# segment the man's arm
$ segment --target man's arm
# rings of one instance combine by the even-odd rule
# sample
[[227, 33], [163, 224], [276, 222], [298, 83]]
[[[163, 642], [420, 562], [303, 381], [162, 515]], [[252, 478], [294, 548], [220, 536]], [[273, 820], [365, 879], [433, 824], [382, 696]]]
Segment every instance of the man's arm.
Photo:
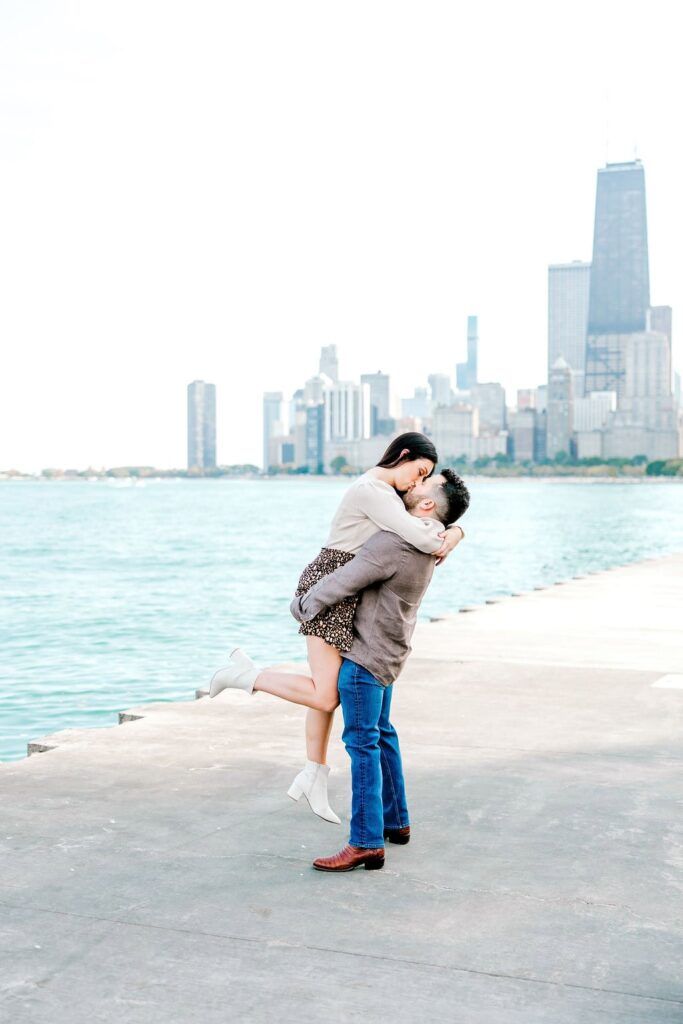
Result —
[[396, 570], [400, 559], [401, 541], [394, 533], [379, 532], [369, 539], [354, 558], [318, 582], [305, 593], [293, 599], [289, 608], [295, 619], [300, 622], [309, 621], [326, 608], [332, 607], [345, 599], [358, 593], [374, 583], [390, 578]]
[[422, 552], [433, 554], [443, 546], [444, 542], [440, 535], [445, 532], [445, 527], [434, 519], [415, 516], [407, 509], [388, 484], [373, 480], [368, 480], [358, 485], [356, 492], [356, 501], [363, 514], [375, 524], [380, 531], [391, 531]]

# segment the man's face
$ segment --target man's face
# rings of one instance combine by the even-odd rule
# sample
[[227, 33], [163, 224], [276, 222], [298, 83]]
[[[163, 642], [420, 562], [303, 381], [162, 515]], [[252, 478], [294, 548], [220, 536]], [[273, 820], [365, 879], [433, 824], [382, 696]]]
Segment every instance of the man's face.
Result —
[[421, 502], [425, 499], [435, 499], [435, 492], [444, 482], [444, 477], [440, 475], [436, 475], [416, 482], [412, 489], [403, 496], [404, 503], [407, 509], [412, 512], [417, 509]]

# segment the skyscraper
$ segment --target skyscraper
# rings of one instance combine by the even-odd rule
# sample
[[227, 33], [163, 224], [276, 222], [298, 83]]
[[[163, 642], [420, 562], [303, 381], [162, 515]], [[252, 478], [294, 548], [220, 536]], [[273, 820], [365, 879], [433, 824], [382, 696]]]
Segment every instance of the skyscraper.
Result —
[[263, 396], [263, 470], [267, 473], [271, 463], [270, 444], [272, 438], [283, 433], [283, 392], [266, 392]]
[[334, 382], [338, 381], [339, 376], [338, 371], [338, 361], [336, 345], [328, 345], [321, 348], [319, 368], [319, 373], [325, 375]]
[[634, 162], [609, 164], [598, 171], [589, 312], [589, 334], [623, 334], [644, 330], [650, 301], [644, 168], [639, 160]]
[[671, 350], [667, 336], [662, 332], [648, 331], [631, 335], [626, 353], [626, 366], [625, 385], [619, 401], [620, 409], [628, 413], [631, 420], [655, 431], [671, 431], [675, 429], [674, 401], [672, 390]]
[[547, 456], [552, 459], [561, 452], [571, 455], [571, 440], [573, 429], [573, 379], [571, 370], [567, 362], [559, 356], [550, 371], [548, 389], [547, 426], [547, 439], [546, 444]]
[[379, 371], [377, 373], [361, 375], [361, 384], [368, 384], [370, 391], [371, 417], [371, 432], [373, 436], [377, 434], [390, 432], [393, 421], [390, 425], [390, 376]]
[[457, 403], [449, 406], [441, 405], [434, 410], [432, 437], [441, 459], [457, 458], [464, 457], [468, 459], [476, 458], [475, 447], [475, 442], [478, 435], [478, 410], [470, 404], [462, 403]]
[[603, 454], [607, 457], [631, 457], [644, 454], [647, 458], [673, 457], [678, 449], [676, 414], [671, 388], [671, 310], [667, 307], [650, 307], [647, 226], [644, 171], [639, 160], [628, 163], [609, 164], [598, 172], [593, 259], [591, 274], [585, 388], [586, 395], [602, 391], [616, 392], [617, 404], [605, 431]]
[[672, 308], [669, 306], [655, 306], [650, 308], [649, 326], [650, 330], [656, 332], [664, 334], [668, 340], [669, 348], [671, 348], [672, 340]]
[[289, 420], [290, 434], [294, 439], [295, 453], [293, 461], [296, 466], [304, 466], [307, 461], [307, 405], [304, 397], [305, 389], [301, 388], [294, 392], [290, 403]]
[[429, 418], [431, 411], [429, 392], [428, 388], [420, 387], [414, 388], [414, 397], [401, 400], [401, 413], [402, 417], [406, 417]]
[[310, 405], [306, 411], [306, 462], [309, 472], [319, 474], [324, 472], [324, 440], [325, 426], [324, 405], [322, 404]]
[[216, 466], [216, 385], [199, 380], [190, 383], [187, 388], [187, 428], [188, 468], [210, 468]]
[[479, 411], [479, 434], [494, 434], [504, 430], [506, 425], [506, 402], [505, 391], [502, 385], [496, 382], [473, 384], [470, 389], [471, 402]]
[[626, 370], [625, 361], [626, 336], [646, 329], [650, 298], [645, 187], [644, 170], [640, 161], [609, 164], [598, 171], [592, 266], [591, 264], [585, 387], [586, 392], [614, 390], [621, 395]]
[[591, 264], [578, 261], [550, 265], [548, 269], [548, 373], [558, 358], [562, 357], [573, 371], [585, 372]]
[[325, 390], [324, 406], [325, 428], [325, 442], [352, 442], [370, 437], [371, 418], [370, 411], [370, 388], [365, 384], [357, 385], [351, 382], [338, 381]]
[[512, 455], [513, 459], [518, 462], [530, 462], [534, 460], [536, 448], [535, 443], [537, 413], [534, 408], [528, 407], [511, 411], [508, 424], [510, 432]]
[[451, 384], [449, 376], [445, 374], [436, 373], [428, 376], [428, 381], [431, 391], [431, 396], [432, 408], [434, 409], [440, 406], [450, 406], [452, 399]]
[[304, 400], [306, 404], [319, 404], [323, 402], [325, 389], [331, 382], [329, 378], [318, 375], [306, 381], [304, 387]]
[[477, 383], [478, 367], [478, 316], [467, 316], [467, 362], [456, 364], [456, 385], [459, 390], [468, 390]]

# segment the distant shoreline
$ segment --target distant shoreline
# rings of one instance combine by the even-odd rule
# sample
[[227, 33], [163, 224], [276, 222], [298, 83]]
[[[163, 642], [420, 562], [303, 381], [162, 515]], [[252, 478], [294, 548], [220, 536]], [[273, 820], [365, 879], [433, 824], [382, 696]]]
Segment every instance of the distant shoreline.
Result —
[[[91, 475], [69, 474], [50, 476], [0, 473], [0, 483], [18, 482], [61, 483], [105, 483], [111, 485], [133, 486], [148, 483], [161, 483], [168, 480], [231, 482], [244, 481], [268, 483], [273, 481], [298, 483], [302, 481], [337, 482], [356, 479], [360, 474], [293, 474], [288, 473], [274, 474], [245, 474], [191, 475], [180, 473], [167, 472], [158, 474], [151, 473], [143, 475]], [[493, 481], [536, 481], [550, 483], [627, 483], [631, 484], [650, 483], [683, 483], [683, 476], [612, 473], [595, 474], [583, 473], [489, 473], [457, 467], [463, 478]]]

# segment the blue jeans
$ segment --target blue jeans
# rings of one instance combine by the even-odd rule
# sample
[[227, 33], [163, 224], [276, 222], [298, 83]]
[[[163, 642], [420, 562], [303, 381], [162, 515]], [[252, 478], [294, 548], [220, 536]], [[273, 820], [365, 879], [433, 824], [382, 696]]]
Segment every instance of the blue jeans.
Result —
[[354, 846], [371, 849], [384, 847], [384, 828], [396, 829], [407, 826], [409, 822], [398, 736], [389, 719], [393, 686], [383, 686], [368, 670], [344, 657], [339, 675], [339, 692], [344, 720], [343, 740], [351, 760], [352, 786], [352, 810], [349, 842]]

